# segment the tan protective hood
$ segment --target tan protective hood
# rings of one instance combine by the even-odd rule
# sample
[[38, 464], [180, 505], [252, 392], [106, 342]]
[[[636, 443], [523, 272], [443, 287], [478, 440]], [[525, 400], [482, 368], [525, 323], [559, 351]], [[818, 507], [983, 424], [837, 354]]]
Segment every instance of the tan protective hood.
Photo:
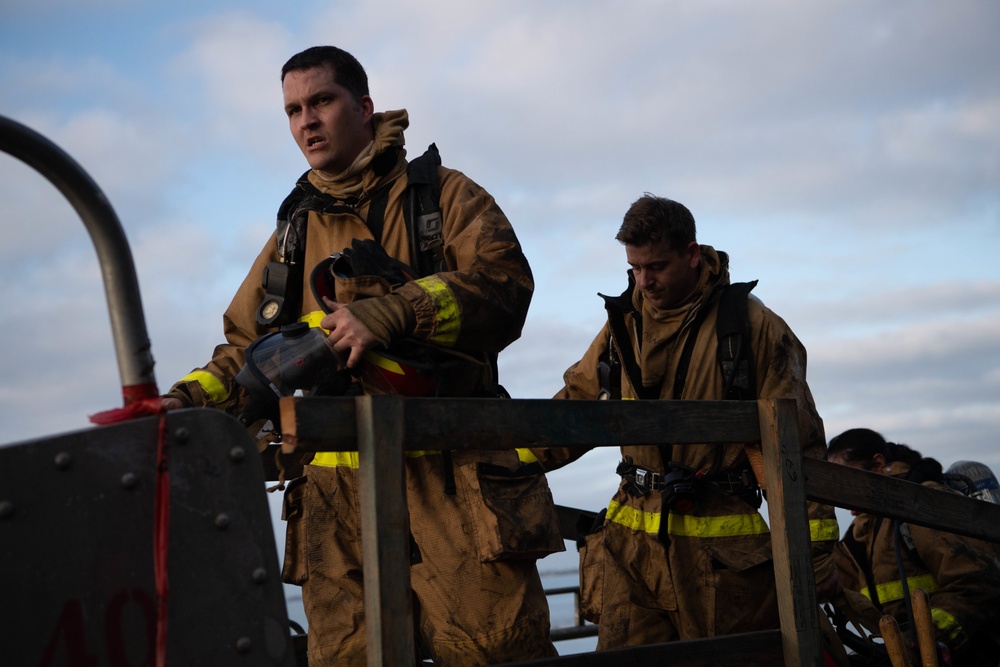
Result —
[[340, 199], [352, 197], [361, 198], [386, 178], [385, 174], [376, 174], [378, 170], [368, 169], [373, 160], [391, 151], [396, 155], [395, 164], [389, 171], [388, 178], [393, 178], [405, 169], [404, 131], [409, 123], [406, 109], [376, 113], [371, 120], [375, 134], [374, 139], [356, 158], [350, 167], [334, 179], [325, 179], [314, 170], [309, 172], [308, 177], [309, 181], [322, 192]]
[[640, 365], [642, 369], [642, 382], [647, 387], [661, 385], [680, 338], [678, 334], [693, 320], [708, 301], [715, 286], [729, 284], [728, 257], [725, 253], [718, 253], [712, 246], [700, 245], [701, 257], [699, 281], [689, 297], [677, 307], [669, 309], [658, 309], [645, 301], [641, 291], [636, 289], [633, 295], [633, 305], [641, 312], [644, 325], [640, 353]]

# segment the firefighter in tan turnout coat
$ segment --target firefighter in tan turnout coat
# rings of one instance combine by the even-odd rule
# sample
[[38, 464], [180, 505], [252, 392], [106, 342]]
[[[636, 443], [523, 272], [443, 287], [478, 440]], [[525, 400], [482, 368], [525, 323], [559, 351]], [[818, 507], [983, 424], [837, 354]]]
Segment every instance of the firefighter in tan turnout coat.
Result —
[[[743, 445], [724, 446], [624, 447], [618, 471], [623, 480], [595, 531], [584, 538], [580, 550], [583, 603], [589, 618], [599, 624], [599, 650], [779, 627], [768, 527], [758, 511], [759, 493]], [[609, 320], [581, 360], [568, 369], [558, 399], [593, 399], [599, 396], [628, 399], [722, 399], [727, 393], [717, 354], [717, 325], [721, 289], [729, 285], [728, 256], [695, 241], [695, 220], [680, 203], [647, 194], [631, 205], [617, 238], [625, 245], [630, 271], [630, 289], [620, 297], [606, 298]], [[750, 336], [752, 395], [762, 398], [795, 398], [798, 402], [799, 434], [806, 456], [825, 457], [825, 434], [806, 382], [806, 352], [783, 320], [744, 291], [739, 296], [748, 307]], [[839, 534], [833, 508], [810, 504], [809, 513], [817, 580], [829, 587], [834, 575], [830, 553]], [[583, 452], [553, 449], [534, 452], [547, 469], [563, 465]]]
[[[1000, 564], [997, 558], [997, 545], [968, 537], [911, 523], [903, 523], [868, 513], [858, 513], [836, 549], [835, 558], [843, 588], [862, 593], [883, 613], [892, 615], [907, 634], [913, 627], [910, 611], [913, 591], [920, 588], [927, 593], [936, 640], [948, 648], [956, 666], [1000, 665]], [[941, 464], [902, 444], [887, 442], [882, 435], [870, 429], [856, 428], [845, 432], [830, 440], [829, 458], [833, 462], [914, 482], [949, 493], [954, 492], [943, 483]]]
[[[519, 336], [533, 290], [531, 273], [512, 227], [490, 195], [460, 172], [439, 167], [442, 270], [395, 285], [372, 275], [335, 275], [335, 301], [319, 303], [308, 283], [311, 267], [373, 235], [373, 218], [382, 217], [380, 243], [390, 257], [416, 267], [404, 214], [407, 175], [403, 131], [409, 125], [406, 111], [374, 112], [363, 68], [352, 56], [334, 47], [313, 47], [291, 58], [282, 71], [282, 85], [291, 131], [311, 168], [297, 186], [324, 193], [328, 205], [308, 212], [300, 309], [292, 317], [329, 330], [329, 340], [350, 368], [361, 368], [367, 356], [407, 339], [463, 353], [439, 390], [447, 395], [486, 396], [497, 387], [489, 359]], [[549, 636], [548, 609], [534, 559], [564, 548], [547, 483], [529, 451], [408, 451], [406, 465], [411, 541], [411, 577], [418, 642], [441, 665], [476, 665], [555, 655]], [[364, 596], [358, 501], [358, 453], [318, 453], [286, 491], [285, 514], [288, 523], [284, 578], [303, 586], [311, 666], [365, 664]], [[258, 257], [224, 316], [226, 344], [218, 346], [210, 363], [188, 375], [169, 392], [170, 407], [208, 404], [239, 415], [248, 397], [233, 380], [243, 364], [246, 346], [267, 332], [254, 317], [266, 297], [261, 274], [281, 258], [273, 235]]]

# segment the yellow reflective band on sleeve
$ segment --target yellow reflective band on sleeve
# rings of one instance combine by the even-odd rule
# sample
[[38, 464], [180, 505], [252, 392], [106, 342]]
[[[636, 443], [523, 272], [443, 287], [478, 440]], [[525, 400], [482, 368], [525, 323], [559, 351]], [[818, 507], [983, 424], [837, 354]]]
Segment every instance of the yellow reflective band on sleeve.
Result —
[[322, 328], [320, 325], [321, 320], [325, 317], [326, 313], [322, 311], [313, 311], [300, 317], [298, 321], [307, 323], [312, 328]]
[[[903, 589], [901, 580], [896, 580], [885, 583], [876, 585], [876, 592], [881, 603], [891, 602], [903, 599]], [[938, 590], [938, 584], [933, 574], [928, 573], [923, 575], [907, 578], [907, 584], [910, 591], [920, 588], [924, 590], [928, 593], [932, 593]], [[866, 597], [870, 599], [870, 595], [866, 586], [860, 592]]]
[[454, 294], [449, 286], [439, 277], [432, 275], [414, 281], [430, 296], [436, 315], [436, 333], [427, 340], [445, 346], [453, 346], [457, 341], [461, 327], [460, 310]]
[[521, 463], [526, 464], [537, 463], [539, 462], [536, 456], [528, 449], [518, 448], [514, 451], [516, 451], [519, 459]]
[[840, 536], [839, 522], [835, 519], [813, 520], [809, 520], [810, 534], [810, 538], [812, 542], [823, 541], [834, 541], [839, 540]]
[[[668, 514], [667, 532], [671, 535], [691, 537], [724, 537], [766, 534], [770, 532], [769, 528], [761, 515], [757, 513], [719, 516], [696, 516], [676, 514]], [[608, 508], [606, 519], [636, 531], [659, 534], [662, 514], [655, 512], [646, 512], [611, 501]]]
[[931, 613], [933, 622], [936, 628], [944, 634], [951, 640], [955, 639], [963, 632], [961, 627], [956, 618], [943, 609], [937, 608], [932, 608]]
[[213, 403], [218, 404], [224, 403], [228, 397], [228, 393], [223, 384], [217, 377], [206, 371], [197, 370], [190, 373], [181, 379], [180, 382], [195, 382], [200, 385]]
[[[345, 467], [357, 469], [359, 466], [358, 452], [316, 452], [309, 465], [324, 467]], [[440, 450], [414, 450], [405, 452], [406, 458], [417, 458], [430, 455], [440, 454]]]

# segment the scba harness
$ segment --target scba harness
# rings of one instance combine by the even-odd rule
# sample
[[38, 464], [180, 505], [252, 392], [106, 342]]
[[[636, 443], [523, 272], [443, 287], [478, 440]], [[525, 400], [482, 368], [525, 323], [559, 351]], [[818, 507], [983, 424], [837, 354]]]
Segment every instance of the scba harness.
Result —
[[[664, 474], [640, 467], [629, 457], [621, 461], [615, 472], [625, 480], [624, 490], [633, 497], [641, 497], [653, 491], [660, 492], [664, 509], [683, 512], [693, 510], [700, 492], [711, 491], [739, 497], [756, 509], [762, 505], [762, 495], [758, 482], [748, 461], [732, 469], [721, 470], [723, 448], [718, 446], [715, 460], [710, 468], [696, 470], [673, 460], [671, 445], [661, 445], [659, 451]], [[724, 382], [722, 400], [756, 400], [756, 389], [747, 298], [758, 281], [750, 281], [717, 288], [709, 302], [719, 300], [716, 324], [717, 359]], [[625, 320], [625, 313], [633, 312], [632, 297], [635, 287], [634, 276], [629, 271], [629, 287], [618, 297], [603, 296], [608, 313], [610, 337], [605, 358], [599, 363], [598, 374], [601, 382], [600, 399], [621, 399], [621, 378], [623, 370], [639, 399], [657, 399], [660, 388], [644, 386]], [[681, 399], [691, 358], [698, 334], [710, 308], [704, 306], [691, 324], [679, 361], [673, 388], [673, 399]], [[642, 322], [640, 317], [634, 317], [637, 341], [642, 339]]]
[[[261, 327], [272, 328], [293, 322], [298, 316], [301, 304], [308, 213], [312, 211], [325, 214], [346, 213], [360, 217], [357, 211], [358, 198], [339, 200], [320, 191], [308, 181], [308, 170], [297, 182], [278, 210], [276, 226], [276, 242], [279, 261], [269, 263], [264, 269], [262, 280], [265, 296], [257, 311], [256, 320]], [[409, 234], [414, 269], [420, 277], [445, 270], [443, 244], [443, 222], [439, 203], [440, 187], [437, 169], [442, 163], [436, 144], [431, 144], [424, 154], [408, 163], [403, 212]], [[392, 183], [387, 183], [372, 194], [367, 217], [362, 219], [377, 243], [381, 242], [385, 212]], [[378, 176], [385, 175], [395, 163], [398, 152], [389, 151], [373, 158], [372, 168]]]

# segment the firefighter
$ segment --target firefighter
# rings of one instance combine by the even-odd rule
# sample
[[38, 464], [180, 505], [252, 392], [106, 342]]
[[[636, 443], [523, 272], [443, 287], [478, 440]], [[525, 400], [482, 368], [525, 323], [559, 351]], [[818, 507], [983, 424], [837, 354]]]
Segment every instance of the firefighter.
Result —
[[[434, 271], [393, 284], [379, 275], [332, 273], [334, 299], [310, 290], [310, 267], [331, 265], [330, 256], [379, 245], [396, 265], [417, 266], [425, 259], [406, 222], [408, 171], [403, 133], [409, 122], [406, 110], [375, 112], [364, 69], [353, 56], [335, 46], [312, 47], [290, 58], [281, 71], [284, 106], [292, 135], [310, 167], [279, 211], [279, 228], [257, 258], [224, 316], [226, 343], [217, 347], [211, 361], [177, 383], [166, 397], [169, 407], [214, 406], [237, 415], [246, 409], [247, 393], [235, 381], [248, 346], [279, 323], [282, 310], [294, 304], [286, 319], [304, 321], [328, 331], [328, 340], [348, 369], [359, 369], [371, 353], [392, 350], [399, 342], [461, 353], [437, 395], [496, 396], [495, 355], [519, 336], [533, 290], [531, 271], [511, 226], [492, 196], [462, 173], [438, 166], [433, 171], [440, 216], [431, 226]], [[411, 579], [417, 643], [439, 665], [477, 665], [556, 655], [549, 634], [548, 608], [534, 560], [564, 548], [547, 481], [528, 452], [455, 450], [406, 453], [407, 497], [411, 536]], [[308, 624], [309, 665], [362, 665], [366, 662], [364, 596], [358, 498], [358, 453], [318, 452], [286, 492], [287, 541], [283, 575], [286, 582], [301, 585]]]
[[[617, 473], [623, 479], [595, 532], [583, 538], [580, 549], [583, 602], [591, 621], [599, 622], [598, 650], [779, 627], [768, 526], [758, 511], [761, 495], [743, 444], [722, 446], [624, 447]], [[785, 322], [746, 291], [751, 285], [730, 286], [728, 256], [696, 241], [695, 220], [685, 205], [648, 194], [630, 205], [616, 238], [625, 246], [630, 286], [621, 297], [605, 298], [609, 319], [581, 360], [566, 370], [558, 399], [651, 399], [796, 398], [799, 432], [804, 454], [822, 459], [825, 454], [824, 430], [806, 381], [806, 351]], [[837, 591], [831, 552], [839, 533], [833, 508], [810, 504], [809, 513], [817, 580], [829, 594]], [[718, 319], [731, 319], [720, 304], [726, 291], [733, 288], [746, 325], [743, 337], [726, 339], [725, 349], [740, 347], [750, 353], [730, 360], [738, 372], [724, 377], [719, 360]], [[534, 451], [547, 470], [567, 463], [584, 452], [553, 449]]]
[[[866, 596], [882, 611], [895, 617], [903, 630], [912, 629], [909, 594], [918, 587], [928, 593], [937, 641], [947, 647], [955, 665], [1000, 665], [1000, 640], [996, 631], [1000, 624], [1000, 565], [993, 545], [976, 539], [865, 513], [856, 513], [854, 520], [834, 552], [842, 586]], [[942, 467], [934, 458], [925, 457], [906, 445], [889, 442], [877, 431], [857, 427], [834, 437], [829, 443], [829, 461], [922, 484], [930, 488], [953, 492], [942, 480]]]

